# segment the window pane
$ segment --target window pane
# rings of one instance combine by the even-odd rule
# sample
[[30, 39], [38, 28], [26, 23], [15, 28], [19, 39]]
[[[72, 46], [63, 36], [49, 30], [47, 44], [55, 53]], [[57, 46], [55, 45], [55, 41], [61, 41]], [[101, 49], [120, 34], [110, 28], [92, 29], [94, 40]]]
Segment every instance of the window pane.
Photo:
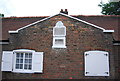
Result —
[[16, 59], [16, 63], [19, 63], [19, 59]]
[[24, 67], [24, 69], [27, 69], [27, 64], [25, 64]]
[[16, 64], [16, 69], [19, 69], [19, 64]]
[[23, 58], [23, 53], [21, 53], [21, 58]]
[[19, 58], [20, 56], [20, 54], [18, 53], [16, 53], [16, 57]]
[[29, 57], [27, 52], [26, 54], [25, 52], [25, 58], [28, 58]]
[[23, 59], [20, 59], [20, 63], [23, 63]]
[[29, 58], [32, 58], [32, 53], [29, 53]]
[[55, 28], [54, 33], [56, 35], [65, 35], [65, 28], [57, 28], [59, 27]]
[[20, 69], [23, 69], [23, 64], [20, 64]]
[[30, 70], [32, 66], [30, 64], [28, 69]]
[[63, 39], [55, 39], [55, 44], [63, 44]]
[[[17, 69], [21, 69], [30, 70], [32, 69], [32, 53], [26, 53], [20, 52], [22, 53], [16, 53], [16, 64], [15, 68]], [[23, 69], [23, 67], [24, 67], [24, 68]]]
[[29, 63], [31, 64], [32, 63], [32, 59], [29, 59]]
[[29, 63], [29, 59], [25, 59], [25, 63]]

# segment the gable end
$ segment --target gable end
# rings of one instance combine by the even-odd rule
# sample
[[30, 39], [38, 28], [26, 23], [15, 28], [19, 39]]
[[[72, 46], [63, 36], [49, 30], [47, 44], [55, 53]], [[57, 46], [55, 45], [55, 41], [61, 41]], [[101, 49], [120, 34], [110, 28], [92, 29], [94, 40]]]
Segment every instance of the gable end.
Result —
[[60, 13], [55, 15], [54, 15], [43, 19], [35, 22], [23, 27], [18, 29], [15, 31], [7, 31], [10, 33], [18, 33], [19, 31], [20, 30], [21, 30], [28, 27], [41, 22], [51, 18], [58, 15], [62, 15], [70, 18], [81, 22], [89, 25], [99, 29], [106, 33], [109, 32], [107, 33], [111, 33], [115, 31], [113, 30], [106, 30], [103, 28], [98, 26], [85, 21], [71, 16], [66, 14]]

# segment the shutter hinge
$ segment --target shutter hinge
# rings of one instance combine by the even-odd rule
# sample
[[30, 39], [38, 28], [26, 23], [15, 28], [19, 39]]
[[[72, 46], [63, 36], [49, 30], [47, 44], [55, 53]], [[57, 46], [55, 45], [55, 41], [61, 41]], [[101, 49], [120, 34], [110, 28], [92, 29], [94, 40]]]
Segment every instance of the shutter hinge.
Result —
[[107, 54], [103, 54], [107, 56], [109, 55]]
[[108, 72], [105, 72], [105, 74], [108, 74]]
[[90, 54], [85, 54], [85, 56], [89, 55]]
[[89, 72], [86, 72], [87, 75]]

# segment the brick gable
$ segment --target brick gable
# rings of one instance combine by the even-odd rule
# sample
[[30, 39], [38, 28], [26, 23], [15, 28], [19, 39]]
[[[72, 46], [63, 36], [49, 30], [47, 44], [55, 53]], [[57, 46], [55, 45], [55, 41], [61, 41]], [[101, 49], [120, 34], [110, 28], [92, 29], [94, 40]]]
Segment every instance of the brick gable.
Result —
[[[41, 74], [27, 74], [7, 73], [3, 72], [3, 79], [7, 78], [8, 79], [12, 78], [17, 79], [60, 79], [67, 79], [71, 78], [76, 79], [100, 79], [104, 79], [107, 77], [85, 77], [84, 74], [84, 57], [83, 55], [85, 51], [94, 50], [101, 50], [109, 52], [111, 56], [110, 59], [111, 60], [110, 71], [111, 74], [109, 78], [107, 79], [114, 78], [114, 72], [113, 61], [112, 56], [113, 58], [112, 47], [112, 34], [110, 33], [105, 33], [100, 29], [96, 28], [92, 26], [76, 20], [60, 15], [56, 15], [58, 16], [55, 16], [42, 22], [37, 23], [21, 30], [16, 34], [12, 33], [10, 35], [10, 40], [9, 49], [6, 50], [21, 49], [19, 48], [33, 49], [37, 51], [41, 51], [44, 52], [44, 72]], [[53, 49], [52, 46], [53, 32], [53, 28], [55, 25], [57, 21], [62, 21], [63, 23], [66, 27], [66, 33], [67, 31], [66, 40], [67, 48], [65, 49]]]

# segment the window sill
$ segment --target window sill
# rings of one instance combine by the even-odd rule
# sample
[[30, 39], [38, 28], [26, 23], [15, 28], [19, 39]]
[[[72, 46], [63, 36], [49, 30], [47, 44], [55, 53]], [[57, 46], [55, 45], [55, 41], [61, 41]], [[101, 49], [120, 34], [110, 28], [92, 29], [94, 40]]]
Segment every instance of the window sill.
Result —
[[29, 71], [11, 71], [14, 73], [33, 73], [35, 72]]
[[11, 71], [14, 73], [35, 73], [32, 71]]
[[52, 46], [52, 48], [66, 48], [66, 46]]

